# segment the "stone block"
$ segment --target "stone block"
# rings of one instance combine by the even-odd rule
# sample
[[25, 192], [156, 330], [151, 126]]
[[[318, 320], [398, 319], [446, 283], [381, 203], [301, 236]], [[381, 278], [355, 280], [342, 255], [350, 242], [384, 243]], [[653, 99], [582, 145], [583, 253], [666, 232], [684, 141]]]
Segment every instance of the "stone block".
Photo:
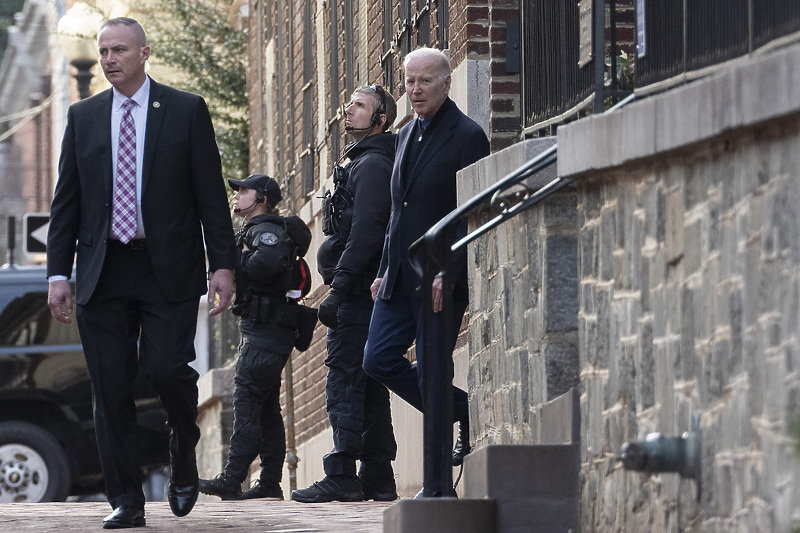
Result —
[[597, 316], [591, 316], [589, 317], [582, 317], [579, 322], [579, 355], [582, 367], [591, 364], [596, 358], [598, 335]]
[[577, 257], [577, 242], [575, 236], [563, 235], [556, 235], [546, 238], [544, 295], [545, 311], [545, 325], [546, 331], [564, 331], [577, 329], [577, 316], [579, 307], [578, 296]]
[[602, 208], [604, 203], [603, 192], [603, 188], [599, 184], [595, 184], [591, 187], [580, 187], [579, 183], [579, 196], [584, 218], [585, 218], [585, 224], [600, 217]]
[[579, 259], [581, 279], [592, 278], [599, 278], [599, 235], [596, 226], [588, 226], [583, 228], [579, 236], [579, 243], [580, 255]]
[[546, 401], [546, 394], [547, 390], [546, 383], [546, 374], [543, 354], [538, 349], [538, 345], [534, 346], [532, 342], [529, 343], [527, 364], [525, 366], [527, 369], [527, 381], [523, 382], [523, 386], [527, 385], [526, 388], [529, 400], [529, 404], [525, 407], [534, 407], [540, 405]]
[[574, 232], [576, 227], [577, 207], [577, 198], [575, 190], [568, 188], [550, 196], [542, 205], [543, 217], [543, 225], [551, 231], [554, 231], [557, 227], [570, 232]]
[[782, 352], [777, 352], [776, 355], [770, 356], [765, 363], [765, 387], [770, 393], [765, 395], [764, 413], [767, 420], [772, 423], [779, 424], [797, 417], [797, 413], [792, 413], [792, 417], [787, 416], [786, 394], [782, 392], [785, 388], [785, 379], [787, 374], [787, 370], [784, 358]]
[[730, 348], [730, 343], [729, 339], [723, 337], [713, 341], [711, 346], [710, 361], [707, 376], [711, 398], [721, 398], [729, 381], [729, 376], [728, 367]]
[[580, 439], [580, 393], [578, 387], [574, 387], [567, 392], [556, 398], [543, 404], [540, 409], [541, 430], [538, 444], [561, 444], [578, 443]]
[[612, 350], [612, 345], [616, 340], [616, 324], [612, 312], [611, 301], [612, 295], [610, 290], [606, 287], [598, 287], [596, 292], [597, 298], [597, 339], [595, 352], [587, 354], [587, 362], [596, 368], [607, 368], [610, 351]]
[[671, 353], [666, 342], [653, 345], [653, 352], [655, 365], [653, 377], [655, 402], [659, 405], [658, 414], [658, 426], [662, 432], [669, 434], [673, 433], [676, 427], [674, 411], [674, 376], [673, 372], [674, 368], [673, 362], [670, 358]]
[[491, 445], [473, 451], [465, 462], [465, 476], [464, 495], [468, 498], [488, 498], [497, 500], [500, 507], [506, 501], [519, 500], [577, 498], [579, 492], [578, 481], [579, 466], [577, 445]]
[[577, 333], [565, 337], [559, 342], [547, 342], [542, 345], [545, 362], [547, 385], [547, 399], [553, 399], [563, 394], [579, 383], [579, 357], [577, 343]]
[[685, 285], [681, 288], [680, 297], [681, 320], [680, 323], [680, 335], [681, 339], [679, 356], [680, 366], [680, 372], [675, 375], [682, 380], [689, 380], [694, 378], [695, 372], [695, 342], [694, 291], [689, 285]]
[[661, 325], [654, 323], [654, 331], [654, 336], [659, 338], [665, 335], [679, 332], [681, 321], [680, 292], [680, 284], [676, 281], [670, 281], [662, 287], [660, 304], [662, 307], [662, 315], [665, 322]]
[[702, 244], [702, 220], [698, 218], [694, 219], [684, 225], [684, 272], [688, 275], [699, 271], [702, 264], [703, 249]]
[[596, 282], [584, 279], [580, 279], [580, 300], [579, 304], [580, 313], [584, 315], [594, 315], [596, 312], [596, 299], [595, 294]]
[[612, 281], [614, 278], [614, 266], [613, 255], [616, 248], [616, 237], [615, 233], [616, 223], [616, 212], [612, 209], [604, 209], [600, 218], [599, 251], [599, 269], [598, 276], [601, 281]]
[[673, 263], [681, 259], [684, 254], [684, 212], [683, 195], [678, 191], [673, 191], [665, 196], [665, 250], [667, 262]]
[[652, 336], [652, 327], [650, 321], [643, 321], [641, 327], [641, 331], [638, 341], [638, 346], [631, 342], [623, 344], [624, 348], [632, 352], [635, 356], [636, 366], [635, 366], [637, 401], [644, 410], [655, 405], [655, 363], [653, 351]]
[[585, 396], [581, 398], [581, 420], [585, 427], [582, 431], [582, 436], [585, 436], [589, 457], [585, 460], [593, 460], [598, 456], [602, 454], [602, 442], [603, 430], [602, 413], [605, 407], [604, 404], [605, 394], [603, 378], [599, 376], [588, 377], [584, 376], [581, 381], [585, 391]]
[[650, 273], [650, 265], [652, 261], [652, 256], [644, 253], [638, 258], [639, 285], [639, 297], [641, 305], [641, 309], [643, 313], [648, 313], [652, 311], [651, 302]]
[[495, 501], [486, 499], [450, 498], [425, 498], [421, 499], [404, 499], [385, 509], [383, 516], [383, 533], [419, 533], [441, 531], [456, 531], [466, 533], [494, 533], [496, 530], [497, 505]]

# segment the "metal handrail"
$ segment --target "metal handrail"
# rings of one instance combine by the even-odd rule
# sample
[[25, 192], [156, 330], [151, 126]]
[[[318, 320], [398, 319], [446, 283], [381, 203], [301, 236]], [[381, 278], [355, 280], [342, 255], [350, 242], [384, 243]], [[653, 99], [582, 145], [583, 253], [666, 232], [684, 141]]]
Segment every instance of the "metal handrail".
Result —
[[[424, 467], [423, 496], [432, 496], [437, 477], [441, 482], [443, 496], [455, 496], [452, 486], [452, 431], [453, 415], [453, 400], [451, 389], [454, 371], [452, 358], [444, 348], [454, 345], [454, 333], [452, 325], [454, 280], [447, 274], [454, 271], [454, 254], [485, 233], [543, 200], [573, 182], [572, 178], [556, 178], [536, 190], [531, 189], [522, 182], [557, 161], [557, 144], [555, 144], [445, 216], [409, 247], [409, 261], [422, 278], [424, 359], [423, 363], [424, 425]], [[436, 346], [431, 333], [433, 327], [432, 286], [435, 277], [441, 277], [443, 285], [442, 306], [444, 332]], [[500, 205], [499, 213], [476, 229], [462, 237], [457, 237], [457, 226], [470, 215], [487, 206]], [[523, 191], [515, 193], [517, 202], [509, 205], [501, 196], [504, 191], [522, 185]], [[636, 95], [632, 94], [609, 109], [604, 114], [616, 111], [634, 100]], [[445, 421], [440, 428], [435, 423], [436, 419]]]

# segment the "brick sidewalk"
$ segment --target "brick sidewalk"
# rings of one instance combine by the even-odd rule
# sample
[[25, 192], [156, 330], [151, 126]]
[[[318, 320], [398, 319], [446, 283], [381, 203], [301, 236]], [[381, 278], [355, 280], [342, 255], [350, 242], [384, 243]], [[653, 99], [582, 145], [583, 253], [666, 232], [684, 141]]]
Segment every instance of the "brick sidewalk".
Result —
[[[217, 533], [221, 530], [228, 532], [257, 532], [290, 533], [320, 532], [333, 533], [380, 533], [382, 529], [382, 511], [392, 503], [363, 502], [351, 503], [301, 504], [289, 501], [250, 500], [235, 502], [199, 502], [188, 516], [181, 518], [173, 516], [166, 502], [147, 502], [146, 507], [147, 527], [132, 530], [148, 533]], [[102, 529], [102, 519], [112, 511], [106, 502], [76, 502], [63, 503], [0, 504], [0, 533], [21, 533], [29, 531], [68, 533], [107, 531]]]

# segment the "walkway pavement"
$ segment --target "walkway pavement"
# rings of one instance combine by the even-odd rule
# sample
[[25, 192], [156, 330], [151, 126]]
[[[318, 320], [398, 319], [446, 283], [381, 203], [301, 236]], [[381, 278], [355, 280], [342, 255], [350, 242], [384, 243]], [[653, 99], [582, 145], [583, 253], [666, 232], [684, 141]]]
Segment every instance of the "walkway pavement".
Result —
[[[172, 515], [167, 502], [147, 502], [146, 507], [147, 528], [138, 528], [131, 531], [146, 533], [200, 533], [237, 532], [304, 533], [308, 532], [343, 533], [382, 533], [382, 511], [392, 503], [363, 502], [351, 503], [301, 504], [290, 501], [249, 500], [234, 502], [199, 502], [187, 517], [179, 518]], [[0, 504], [0, 533], [22, 533], [30, 531], [66, 533], [107, 531], [102, 529], [102, 519], [112, 511], [107, 502], [74, 502], [61, 503]]]

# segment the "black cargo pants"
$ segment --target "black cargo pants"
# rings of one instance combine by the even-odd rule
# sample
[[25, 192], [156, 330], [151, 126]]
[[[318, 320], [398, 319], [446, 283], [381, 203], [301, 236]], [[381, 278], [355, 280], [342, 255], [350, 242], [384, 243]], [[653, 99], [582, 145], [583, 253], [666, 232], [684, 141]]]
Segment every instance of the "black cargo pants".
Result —
[[290, 328], [268, 324], [254, 324], [252, 320], [242, 319], [241, 329], [242, 337], [234, 381], [234, 422], [225, 474], [240, 482], [246, 479], [251, 463], [258, 455], [262, 461], [260, 479], [263, 484], [275, 484], [281, 481], [286, 448], [284, 427], [280, 405], [281, 373], [293, 348], [294, 331]]
[[393, 432], [388, 389], [366, 374], [362, 368], [364, 349], [366, 343], [372, 309], [372, 301], [368, 292], [357, 299], [345, 301], [338, 310], [338, 328], [328, 330], [327, 339], [328, 354], [325, 363], [328, 368], [326, 387], [326, 406], [333, 433], [334, 449], [323, 457], [323, 465], [326, 475], [356, 475], [356, 460], [360, 460], [359, 474], [362, 478], [376, 481], [393, 478], [391, 461], [395, 459], [397, 447]]

